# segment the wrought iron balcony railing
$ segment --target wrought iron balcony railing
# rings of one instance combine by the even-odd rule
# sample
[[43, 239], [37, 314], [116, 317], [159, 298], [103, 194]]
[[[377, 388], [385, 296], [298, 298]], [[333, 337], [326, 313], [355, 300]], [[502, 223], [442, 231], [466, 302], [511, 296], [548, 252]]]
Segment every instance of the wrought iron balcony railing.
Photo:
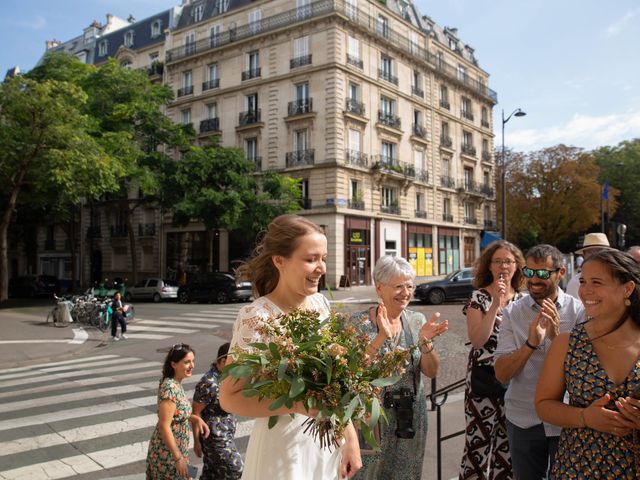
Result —
[[449, 188], [455, 188], [455, 179], [449, 176], [445, 175], [441, 175], [440, 178], [440, 184], [442, 187]]
[[368, 167], [368, 155], [360, 151], [354, 150], [346, 150], [345, 155], [346, 163], [352, 165], [364, 167]]
[[491, 162], [492, 158], [491, 152], [484, 150], [481, 155], [482, 155], [482, 160], [486, 162]]
[[193, 94], [193, 85], [189, 85], [178, 89], [177, 92], [177, 97], [180, 97], [188, 95]]
[[401, 213], [400, 207], [395, 205], [390, 205], [386, 206], [381, 204], [380, 211], [383, 213], [391, 214], [400, 215]]
[[412, 124], [412, 131], [414, 136], [426, 139], [427, 135], [427, 131], [425, 127], [423, 125], [419, 124]]
[[461, 116], [466, 119], [472, 121], [474, 120], [474, 116], [472, 112], [468, 111], [469, 110], [462, 109], [461, 112]]
[[490, 128], [489, 120], [483, 119], [481, 121], [481, 126], [485, 128]]
[[261, 68], [259, 67], [255, 67], [257, 68], [250, 69], [242, 72], [242, 81], [245, 81], [251, 79], [257, 78], [261, 76]]
[[496, 229], [497, 226], [495, 221], [494, 220], [486, 219], [484, 221], [484, 225], [485, 229], [489, 229], [492, 230]]
[[421, 169], [416, 169], [415, 172], [415, 176], [416, 180], [426, 183], [430, 182], [429, 181], [429, 174], [427, 170]]
[[417, 218], [426, 219], [427, 217], [427, 212], [422, 210], [415, 210], [415, 217]]
[[448, 101], [441, 99], [439, 103], [441, 108], [446, 108], [444, 109], [450, 110], [450, 104]]
[[382, 124], [393, 128], [400, 129], [401, 127], [401, 118], [396, 115], [379, 110], [378, 115], [378, 122]]
[[480, 185], [480, 192], [490, 198], [494, 197], [495, 191], [494, 193], [494, 189], [491, 185], [487, 184], [484, 184]]
[[422, 98], [424, 97], [424, 91], [420, 88], [414, 85], [412, 87], [412, 94]]
[[462, 143], [461, 148], [462, 153], [471, 156], [476, 156], [476, 148], [471, 145]]
[[249, 125], [257, 123], [261, 121], [261, 109], [251, 110], [239, 113], [239, 126]]
[[218, 78], [214, 78], [216, 79], [211, 79], [202, 83], [202, 90], [205, 91], [207, 90], [219, 88], [220, 79]]
[[450, 136], [446, 135], [441, 135], [440, 140], [440, 145], [443, 147], [447, 148], [451, 148], [452, 146], [452, 140]]
[[309, 65], [312, 63], [312, 56], [313, 55], [309, 54], [307, 55], [301, 56], [291, 59], [290, 60], [290, 69], [292, 69], [304, 66]]
[[312, 98], [308, 98], [304, 99], [299, 99], [288, 103], [288, 115], [292, 116], [304, 114], [312, 112]]
[[363, 69], [363, 60], [357, 57], [347, 54], [347, 64], [354, 66], [360, 69]]
[[465, 217], [464, 219], [464, 223], [466, 224], [475, 225], [478, 223], [477, 220], [477, 218], [473, 217]]
[[312, 200], [309, 198], [301, 198], [299, 201], [300, 206], [305, 210], [313, 208], [312, 207]]
[[453, 215], [448, 213], [443, 213], [442, 216], [443, 221], [448, 222], [453, 222]]
[[348, 200], [348, 208], [352, 209], [361, 210], [365, 210], [365, 205], [364, 201], [351, 199], [353, 200]]
[[314, 149], [307, 149], [305, 150], [299, 150], [286, 153], [286, 167], [291, 167], [309, 165], [314, 165]]
[[262, 170], [262, 157], [260, 156], [248, 156], [250, 157], [246, 157], [246, 159], [254, 164], [255, 170], [255, 171], [259, 171], [258, 172]]
[[388, 82], [398, 85], [398, 77], [391, 74], [392, 73], [383, 69], [379, 69], [379, 78]]
[[346, 98], [346, 111], [360, 116], [364, 116], [365, 112], [365, 107], [363, 103], [351, 98]]
[[200, 133], [205, 133], [215, 131], [219, 131], [219, 118], [215, 117], [215, 118], [206, 119], [201, 121], [199, 127]]

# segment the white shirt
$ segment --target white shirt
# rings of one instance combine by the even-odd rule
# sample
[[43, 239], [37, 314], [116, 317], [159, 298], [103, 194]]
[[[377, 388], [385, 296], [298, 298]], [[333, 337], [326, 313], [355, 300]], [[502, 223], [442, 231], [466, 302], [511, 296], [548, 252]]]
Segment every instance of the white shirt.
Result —
[[578, 291], [580, 284], [581, 273], [579, 272], [573, 275], [567, 284], [566, 293], [570, 295], [579, 300], [580, 300], [579, 296]]
[[[551, 344], [549, 339], [545, 338], [539, 349], [534, 351], [520, 372], [511, 379], [505, 397], [505, 405], [506, 417], [512, 424], [525, 429], [542, 423], [535, 411], [534, 400], [537, 381], [543, 365], [545, 356]], [[494, 354], [496, 358], [513, 353], [524, 345], [528, 337], [529, 326], [539, 313], [540, 307], [529, 294], [510, 304], [503, 310], [503, 317], [496, 350]], [[560, 332], [569, 332], [576, 324], [585, 321], [584, 308], [582, 302], [566, 294], [559, 287], [556, 303], [560, 317]], [[546, 436], [560, 436], [561, 428], [544, 422]]]

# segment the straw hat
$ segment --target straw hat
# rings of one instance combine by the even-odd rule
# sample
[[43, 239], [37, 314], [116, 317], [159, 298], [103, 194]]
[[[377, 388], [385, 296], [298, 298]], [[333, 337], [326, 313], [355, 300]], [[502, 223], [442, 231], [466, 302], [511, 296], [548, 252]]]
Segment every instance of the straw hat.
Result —
[[589, 233], [585, 235], [582, 248], [575, 251], [576, 254], [583, 254], [585, 250], [595, 247], [604, 248], [608, 249], [611, 248], [607, 236], [603, 233]]

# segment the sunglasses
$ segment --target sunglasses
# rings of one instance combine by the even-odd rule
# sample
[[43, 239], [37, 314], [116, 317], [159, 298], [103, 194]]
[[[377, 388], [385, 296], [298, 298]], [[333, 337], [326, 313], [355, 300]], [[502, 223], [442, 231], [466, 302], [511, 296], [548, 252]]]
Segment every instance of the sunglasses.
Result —
[[522, 270], [523, 275], [527, 278], [533, 278], [534, 274], [540, 279], [545, 280], [549, 279], [552, 273], [558, 272], [561, 268], [552, 269], [554, 270], [542, 269], [537, 269], [535, 270], [525, 266]]
[[190, 350], [190, 346], [186, 344], [182, 343], [177, 343], [179, 344], [174, 344], [171, 348], [172, 351], [189, 350]]

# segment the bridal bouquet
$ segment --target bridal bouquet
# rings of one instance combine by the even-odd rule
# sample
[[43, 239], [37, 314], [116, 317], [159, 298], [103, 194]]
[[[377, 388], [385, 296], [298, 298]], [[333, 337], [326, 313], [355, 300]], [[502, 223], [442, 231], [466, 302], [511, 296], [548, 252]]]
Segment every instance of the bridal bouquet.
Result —
[[[357, 334], [355, 328], [347, 323], [341, 315], [334, 312], [325, 320], [320, 320], [317, 311], [296, 310], [271, 322], [264, 322], [259, 328], [262, 337], [269, 339], [269, 343], [253, 343], [251, 351], [234, 351], [234, 363], [224, 368], [223, 375], [247, 380], [242, 394], [272, 400], [270, 409], [275, 410], [284, 406], [292, 409], [294, 402], [302, 402], [307, 411], [314, 410], [318, 413], [305, 422], [305, 431], [317, 438], [323, 449], [337, 446], [349, 421], [361, 430], [368, 443], [375, 449], [379, 448], [373, 434], [373, 428], [381, 417], [387, 419], [379, 400], [380, 389], [398, 382], [411, 355], [411, 350], [398, 350], [371, 357], [365, 353], [369, 340], [366, 335]], [[276, 424], [278, 417], [273, 415], [269, 420], [270, 429]]]

